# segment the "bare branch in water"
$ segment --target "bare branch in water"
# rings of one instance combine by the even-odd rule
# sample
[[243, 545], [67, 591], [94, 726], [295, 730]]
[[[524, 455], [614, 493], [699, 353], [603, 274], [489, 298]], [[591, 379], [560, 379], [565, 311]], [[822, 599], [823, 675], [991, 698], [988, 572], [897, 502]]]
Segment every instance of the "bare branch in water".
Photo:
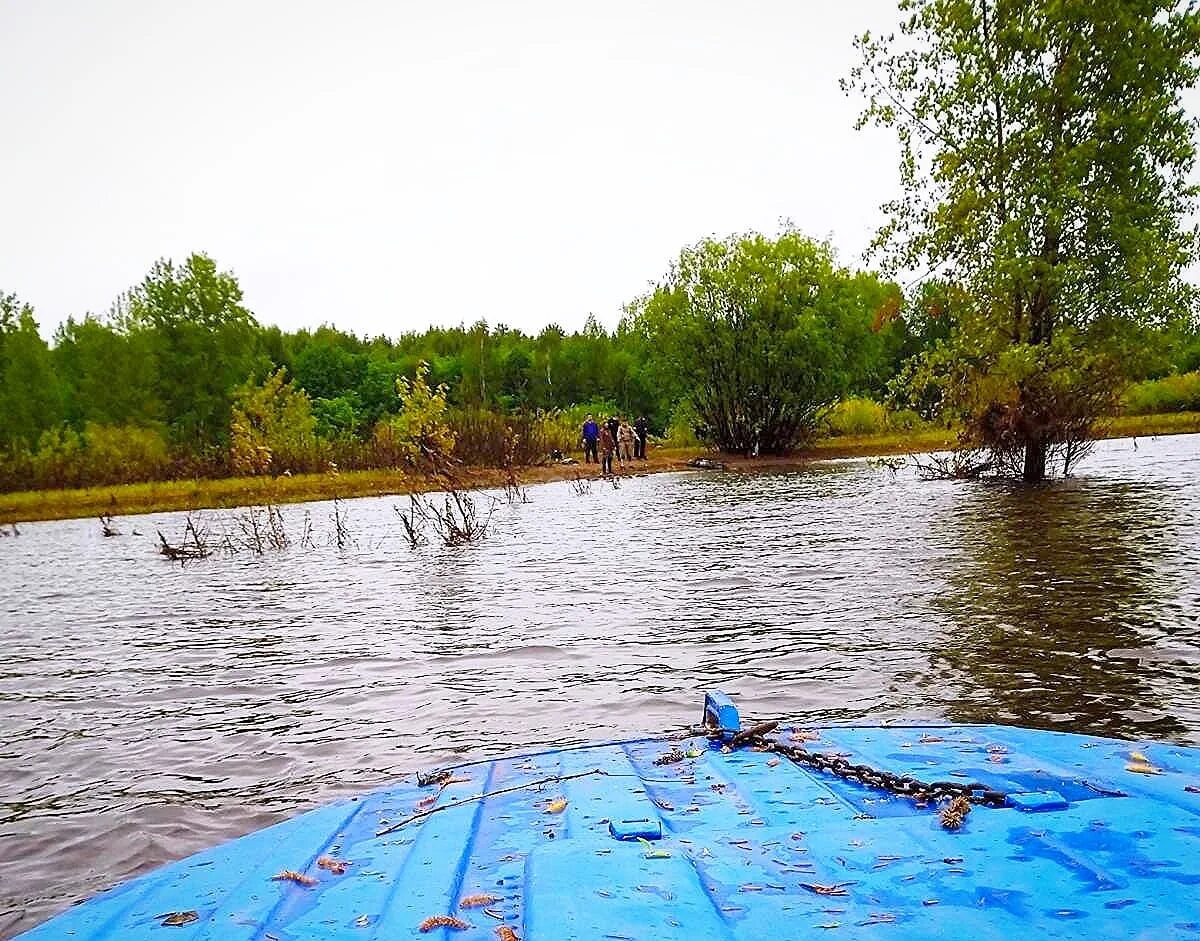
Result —
[[207, 525], [202, 531], [197, 525], [191, 513], [187, 513], [184, 535], [178, 543], [171, 544], [159, 530], [160, 554], [174, 561], [184, 562], [208, 557], [213, 549], [209, 542]]
[[261, 517], [262, 511], [257, 507], [252, 506], [245, 509], [234, 518], [241, 535], [239, 548], [244, 548], [255, 554], [262, 555], [265, 550], [265, 535]]
[[314, 547], [312, 523], [310, 511], [306, 509], [303, 522], [300, 547], [304, 549], [310, 549]]
[[905, 466], [908, 460], [904, 457], [879, 456], [867, 458], [867, 464], [873, 468], [881, 469], [890, 471], [893, 479], [899, 470]]
[[913, 460], [919, 476], [924, 480], [944, 480], [948, 479], [975, 480], [991, 472], [995, 466], [995, 456], [985, 449], [963, 448], [944, 454], [932, 454], [919, 458], [914, 456]]
[[520, 484], [516, 475], [515, 464], [515, 457], [520, 438], [512, 429], [508, 428], [505, 433], [504, 450], [502, 467], [505, 472], [505, 479], [503, 490], [505, 498], [510, 505], [515, 503], [526, 504], [531, 502], [526, 491]]
[[335, 530], [333, 540], [339, 550], [343, 550], [352, 543], [348, 526], [348, 514], [339, 497], [333, 499], [334, 511], [330, 518], [334, 524]]
[[290, 538], [287, 534], [282, 513], [279, 507], [271, 503], [267, 507], [267, 540], [272, 549], [280, 552], [290, 547]]
[[[481, 516], [473, 498], [463, 491], [451, 490], [445, 494], [440, 502], [425, 496], [412, 495], [411, 500], [411, 517], [400, 514], [407, 530], [410, 523], [414, 530], [420, 530], [422, 534], [425, 526], [431, 528], [444, 545], [453, 547], [470, 544], [482, 540], [486, 534], [496, 501], [490, 501], [487, 516]], [[410, 545], [417, 545], [410, 538]]]
[[415, 549], [428, 543], [428, 539], [424, 532], [427, 519], [421, 503], [417, 499], [415, 495], [410, 495], [410, 508], [408, 513], [404, 512], [397, 506], [392, 507], [401, 520], [410, 548]]

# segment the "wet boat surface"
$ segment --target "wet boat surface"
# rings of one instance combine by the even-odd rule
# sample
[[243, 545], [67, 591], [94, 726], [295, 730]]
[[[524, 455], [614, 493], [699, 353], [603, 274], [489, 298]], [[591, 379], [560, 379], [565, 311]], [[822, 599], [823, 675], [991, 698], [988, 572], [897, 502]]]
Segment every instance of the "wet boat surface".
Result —
[[1192, 938], [1200, 936], [1200, 749], [989, 725], [903, 727], [851, 726], [810, 729], [779, 727], [769, 737], [804, 753], [868, 765], [892, 778], [969, 783], [1003, 796], [1001, 808], [975, 803], [956, 830], [943, 825], [944, 803], [906, 797], [795, 761], [749, 743], [732, 742], [736, 712], [724, 712], [725, 733], [604, 743], [459, 765], [311, 812], [149, 873], [92, 899], [21, 936], [25, 939], [244, 939], [248, 940], [449, 938], [542, 941], [621, 939], [904, 938]]

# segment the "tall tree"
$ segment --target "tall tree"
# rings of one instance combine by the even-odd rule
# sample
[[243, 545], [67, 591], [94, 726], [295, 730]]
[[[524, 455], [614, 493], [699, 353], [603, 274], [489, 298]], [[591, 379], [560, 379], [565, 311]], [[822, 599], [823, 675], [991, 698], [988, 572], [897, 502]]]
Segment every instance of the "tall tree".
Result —
[[812, 436], [820, 413], [851, 386], [863, 363], [876, 311], [896, 290], [869, 276], [855, 276], [836, 266], [830, 247], [789, 229], [774, 240], [758, 234], [703, 241], [684, 250], [662, 284], [632, 307], [632, 312], [660, 359], [663, 371], [685, 391], [710, 436], [722, 450], [738, 453], [783, 453]]
[[151, 334], [156, 366], [157, 397], [163, 404], [164, 416], [176, 441], [198, 451], [222, 444], [227, 437], [233, 390], [253, 374], [265, 373], [268, 364], [258, 351], [259, 326], [243, 303], [242, 291], [234, 274], [219, 270], [215, 262], [204, 254], [193, 254], [180, 266], [169, 260], [158, 261], [143, 281], [118, 302], [114, 319], [127, 332], [143, 330]]
[[147, 330], [121, 331], [91, 315], [79, 321], [69, 318], [56, 332], [53, 354], [57, 373], [63, 382], [66, 399], [66, 419], [79, 430], [89, 423], [104, 425], [133, 424], [143, 426], [162, 422], [161, 404], [158, 400], [153, 338]]
[[1046, 477], [1048, 458], [1061, 457], [1067, 466], [1116, 395], [1130, 327], [1165, 322], [1193, 301], [1179, 274], [1194, 252], [1196, 233], [1181, 222], [1195, 206], [1196, 188], [1188, 182], [1195, 158], [1195, 121], [1182, 109], [1181, 92], [1196, 82], [1200, 15], [1171, 0], [902, 0], [899, 36], [863, 36], [855, 42], [862, 59], [844, 85], [868, 98], [860, 123], [894, 127], [900, 140], [902, 197], [884, 206], [890, 217], [875, 243], [893, 270], [931, 271], [962, 289], [973, 300], [953, 338], [939, 347], [913, 375], [940, 386], [947, 406], [967, 427], [965, 443], [986, 446], [999, 461], [1032, 482]]
[[18, 299], [16, 295], [0, 293], [0, 448], [20, 446], [33, 447], [42, 433], [57, 425], [62, 419], [62, 385], [54, 371], [50, 348], [40, 335], [32, 308]]

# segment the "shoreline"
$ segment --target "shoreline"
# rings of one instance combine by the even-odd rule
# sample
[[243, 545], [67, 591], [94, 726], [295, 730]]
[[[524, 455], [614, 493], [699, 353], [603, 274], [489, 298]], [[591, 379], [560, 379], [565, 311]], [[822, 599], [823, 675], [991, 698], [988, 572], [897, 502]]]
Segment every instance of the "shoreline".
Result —
[[[91, 488], [0, 493], [0, 525], [90, 517], [108, 513], [114, 517], [159, 512], [180, 511], [377, 496], [405, 495], [445, 489], [443, 479], [392, 469], [271, 477], [196, 479], [99, 486]], [[791, 455], [751, 458], [721, 455], [705, 448], [653, 449], [646, 461], [637, 461], [621, 476], [684, 471], [696, 456], [719, 459], [730, 471], [747, 471], [799, 468], [815, 461], [936, 451], [954, 445], [955, 432], [937, 428], [929, 431], [824, 438]], [[1101, 438], [1142, 437], [1200, 432], [1200, 413], [1180, 413], [1169, 415], [1115, 418]], [[593, 476], [594, 465], [547, 465], [519, 468], [516, 475], [522, 486], [568, 480], [578, 475]], [[505, 474], [501, 468], [473, 467], [459, 470], [461, 489], [490, 489], [503, 487]]]

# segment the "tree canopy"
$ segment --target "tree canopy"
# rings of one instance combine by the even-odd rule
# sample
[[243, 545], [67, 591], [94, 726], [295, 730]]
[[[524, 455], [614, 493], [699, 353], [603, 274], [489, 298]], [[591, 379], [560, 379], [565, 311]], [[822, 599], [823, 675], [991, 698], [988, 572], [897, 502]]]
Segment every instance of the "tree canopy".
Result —
[[[928, 420], [953, 414], [946, 401], [970, 401], [980, 414], [1012, 391], [995, 365], [984, 375], [970, 356], [955, 358], [973, 334], [962, 327], [978, 315], [972, 294], [954, 282], [929, 280], [907, 298], [881, 276], [840, 268], [827, 245], [788, 228], [776, 237], [751, 234], [706, 240], [684, 250], [656, 288], [634, 302], [616, 329], [606, 330], [592, 317], [574, 333], [551, 324], [534, 335], [485, 322], [377, 337], [359, 337], [330, 325], [291, 332], [259, 324], [245, 304], [235, 275], [201, 254], [180, 265], [162, 261], [105, 315], [67, 319], [46, 343], [29, 303], [0, 293], [0, 488], [82, 485], [196, 475], [381, 466], [410, 459], [409, 442], [448, 421], [456, 459], [493, 463], [505, 459], [504, 442], [516, 432], [523, 460], [540, 460], [552, 447], [571, 448], [585, 412], [647, 416], [652, 433], [672, 429], [686, 439], [698, 428], [704, 440], [735, 451], [782, 451], [805, 439], [822, 407], [842, 395], [882, 397], [890, 384], [903, 383], [910, 405]], [[1182, 321], [1141, 335], [1143, 354], [1130, 360], [1139, 379], [1183, 372], [1200, 366], [1200, 331]], [[1063, 369], [1043, 375], [1070, 380], [1037, 393], [1052, 400], [1078, 388], [1081, 376], [1104, 377], [1105, 357], [1081, 360], [1071, 344], [1039, 353], [1069, 359]], [[1016, 346], [1003, 370], [1034, 369]]]
[[745, 453], [784, 453], [813, 435], [820, 412], [869, 375], [883, 348], [876, 326], [877, 313], [900, 292], [872, 275], [855, 275], [836, 266], [830, 247], [790, 229], [775, 240], [756, 234], [705, 240], [683, 250], [661, 285], [631, 308], [632, 325], [644, 332], [664, 379], [688, 399], [702, 423], [702, 430], [725, 451]]
[[1163, 0], [902, 0], [899, 35], [859, 37], [861, 61], [844, 85], [868, 100], [860, 122], [894, 128], [901, 144], [901, 196], [885, 206], [889, 219], [875, 242], [889, 271], [932, 272], [968, 297], [956, 329], [911, 376], [937, 386], [948, 413], [964, 423], [967, 443], [985, 446], [1032, 481], [1044, 477], [1048, 456], [1070, 457], [1114, 398], [1143, 331], [1194, 317], [1193, 292], [1180, 275], [1196, 248], [1196, 231], [1184, 222], [1194, 207], [1195, 119], [1185, 112], [1180, 94], [1196, 83], [1200, 17], [1191, 7]]

